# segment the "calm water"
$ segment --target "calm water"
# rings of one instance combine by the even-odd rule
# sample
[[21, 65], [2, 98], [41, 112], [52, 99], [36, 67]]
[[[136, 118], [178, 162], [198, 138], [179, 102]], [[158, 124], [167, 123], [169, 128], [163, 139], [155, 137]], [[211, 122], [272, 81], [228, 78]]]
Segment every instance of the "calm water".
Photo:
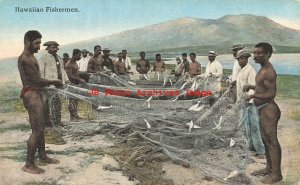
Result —
[[[273, 54], [270, 60], [274, 67], [278, 75], [279, 74], [283, 74], [300, 75], [300, 54], [296, 53], [298, 54]], [[223, 68], [230, 69], [232, 69], [234, 61], [234, 59], [232, 55], [221, 55], [216, 58], [223, 66]], [[205, 56], [197, 56], [197, 61], [201, 63], [203, 65], [201, 66], [206, 66], [208, 62], [208, 58]], [[257, 71], [260, 67], [260, 65], [255, 63], [253, 59], [253, 57], [252, 57], [248, 59], [250, 63]], [[171, 60], [166, 62], [166, 63], [171, 64], [175, 64], [175, 60]]]
[[[300, 75], [300, 53], [296, 53], [298, 54], [273, 54], [270, 60], [278, 74], [283, 74]], [[10, 58], [8, 59], [0, 59], [0, 80], [4, 78], [9, 76], [13, 76], [19, 79], [19, 75], [17, 67], [17, 58]], [[219, 55], [221, 56], [217, 56], [217, 60], [220, 61], [224, 68], [228, 69], [232, 69], [233, 65], [234, 59], [232, 55]], [[197, 56], [197, 61], [198, 61], [203, 65], [201, 66], [206, 66], [208, 62], [208, 60], [206, 56]], [[254, 63], [253, 58], [252, 56], [249, 60], [250, 63], [257, 71], [260, 67], [260, 65]], [[167, 64], [175, 64], [175, 60], [171, 59], [169, 60], [168, 58]]]

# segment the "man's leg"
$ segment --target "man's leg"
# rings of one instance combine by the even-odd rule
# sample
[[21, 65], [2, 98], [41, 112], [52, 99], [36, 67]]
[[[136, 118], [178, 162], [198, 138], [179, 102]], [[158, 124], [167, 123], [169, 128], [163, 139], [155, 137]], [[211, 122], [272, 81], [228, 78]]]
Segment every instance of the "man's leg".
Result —
[[50, 118], [49, 102], [50, 94], [49, 95], [48, 90], [43, 90], [42, 93], [42, 100], [44, 113], [45, 127], [50, 128], [54, 127], [53, 126], [49, 118]]
[[257, 155], [260, 156], [264, 156], [265, 152], [265, 147], [263, 143], [260, 130], [259, 117], [258, 111], [256, 106], [253, 104], [251, 104], [249, 108], [249, 124], [251, 132], [251, 139], [255, 150]]
[[43, 118], [43, 105], [40, 97], [37, 92], [33, 91], [30, 91], [24, 96], [23, 101], [24, 105], [28, 112], [32, 132], [27, 142], [27, 160], [25, 165], [22, 169], [27, 172], [31, 173], [36, 174], [44, 173], [46, 171], [36, 166], [34, 162], [34, 157], [39, 144], [39, 140], [44, 131]]
[[263, 182], [268, 184], [273, 183], [275, 183], [282, 180], [281, 167], [281, 149], [277, 136], [277, 128], [278, 122], [280, 118], [280, 110], [276, 103], [272, 102], [267, 105], [261, 109], [260, 113], [261, 115], [261, 119], [260, 119], [262, 127], [264, 128], [265, 141], [266, 147], [269, 151], [271, 163], [272, 171], [270, 175], [263, 180]]

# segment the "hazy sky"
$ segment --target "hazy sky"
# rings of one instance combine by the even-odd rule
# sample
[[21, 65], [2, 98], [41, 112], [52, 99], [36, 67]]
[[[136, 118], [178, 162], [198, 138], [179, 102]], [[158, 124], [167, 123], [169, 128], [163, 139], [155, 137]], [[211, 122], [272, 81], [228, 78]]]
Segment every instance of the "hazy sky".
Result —
[[[226, 15], [250, 14], [266, 16], [286, 26], [300, 30], [300, 0], [0, 0], [0, 58], [19, 55], [23, 48], [23, 38], [26, 31], [34, 29], [39, 30], [43, 36], [42, 41], [53, 40], [58, 41], [61, 45], [81, 40], [85, 40], [110, 34], [126, 30], [184, 17], [191, 17], [205, 19], [216, 19]], [[74, 13], [52, 13], [48, 12], [38, 13], [19, 13], [15, 12], [15, 7], [27, 8], [36, 7], [45, 9], [46, 6], [61, 8], [78, 8], [80, 12]]]

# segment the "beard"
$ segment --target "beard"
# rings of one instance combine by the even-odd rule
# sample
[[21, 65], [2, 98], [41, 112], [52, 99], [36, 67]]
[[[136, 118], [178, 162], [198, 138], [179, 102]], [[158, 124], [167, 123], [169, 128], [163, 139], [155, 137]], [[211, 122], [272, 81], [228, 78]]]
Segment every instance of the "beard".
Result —
[[35, 48], [32, 43], [30, 43], [29, 48], [31, 52], [36, 53], [38, 52], [39, 48]]

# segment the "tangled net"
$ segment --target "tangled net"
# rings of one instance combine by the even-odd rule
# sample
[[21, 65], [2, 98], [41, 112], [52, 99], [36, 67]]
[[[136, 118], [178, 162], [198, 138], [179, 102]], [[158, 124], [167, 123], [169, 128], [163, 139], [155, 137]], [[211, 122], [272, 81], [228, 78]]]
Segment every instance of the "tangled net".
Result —
[[[93, 108], [91, 109], [96, 116], [96, 120], [104, 124], [101, 125], [123, 139], [128, 139], [132, 137], [138, 137], [158, 147], [174, 162], [181, 164], [188, 164], [196, 166], [206, 174], [223, 183], [233, 183], [229, 181], [240, 175], [244, 177], [244, 184], [250, 183], [249, 179], [245, 174], [248, 156], [248, 143], [244, 134], [244, 130], [240, 114], [241, 106], [240, 100], [236, 104], [232, 103], [231, 92], [231, 88], [225, 88], [222, 93], [218, 96], [215, 83], [215, 79], [209, 78], [180, 79], [176, 82], [171, 82], [169, 74], [154, 82], [155, 74], [147, 80], [138, 80], [140, 77], [135, 81], [136, 85], [126, 79], [106, 74], [102, 74], [91, 77], [93, 84], [89, 83], [83, 85], [77, 86], [68, 85], [66, 89], [51, 89], [66, 97], [77, 98], [91, 104]], [[117, 90], [125, 90], [133, 92], [140, 89], [173, 90], [180, 90], [179, 95], [170, 97], [166, 96], [136, 96], [135, 92], [132, 96], [117, 96], [105, 95], [105, 89], [110, 88]], [[187, 97], [185, 93], [187, 89], [198, 90], [210, 90], [214, 93], [210, 96], [200, 97]], [[100, 93], [96, 96], [90, 96], [91, 89], [95, 89]]]

